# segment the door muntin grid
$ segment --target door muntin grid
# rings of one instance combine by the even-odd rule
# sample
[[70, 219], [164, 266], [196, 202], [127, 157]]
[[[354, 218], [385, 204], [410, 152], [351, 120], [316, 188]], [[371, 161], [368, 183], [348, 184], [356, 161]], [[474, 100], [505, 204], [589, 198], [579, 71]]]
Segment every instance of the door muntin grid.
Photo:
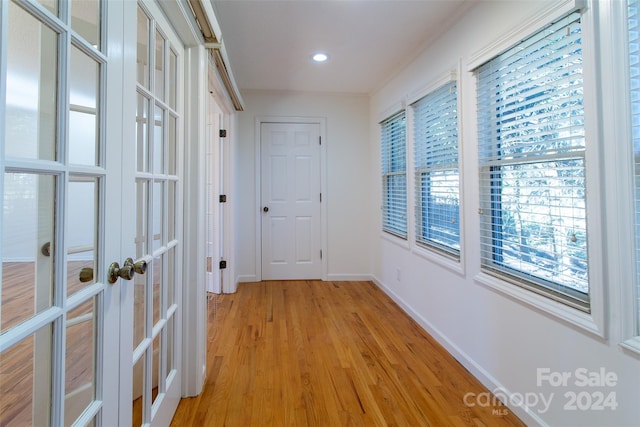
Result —
[[[105, 29], [101, 24], [106, 4], [97, 0], [86, 6], [81, 2], [9, 0], [0, 2], [0, 43], [2, 63], [0, 69], [0, 118], [4, 131], [0, 135], [0, 185], [2, 193], [2, 277], [0, 287], [0, 424], [69, 425], [76, 421], [85, 424], [97, 423], [101, 415], [101, 342], [103, 338], [104, 292], [107, 286], [96, 279], [103, 277], [99, 260], [104, 248], [99, 236], [103, 234], [104, 218], [101, 214], [105, 189], [104, 151], [105, 135], [100, 124], [105, 122], [104, 89], [107, 57], [103, 54]], [[78, 211], [88, 212], [80, 225], [72, 218]], [[83, 235], [77, 240], [71, 230], [78, 225]], [[78, 261], [85, 270], [83, 280], [79, 280]], [[76, 156], [89, 161], [74, 162]]]
[[137, 100], [136, 184], [137, 192], [136, 229], [136, 257], [148, 261], [147, 275], [135, 277], [134, 305], [133, 382], [133, 424], [138, 425], [151, 421], [155, 403], [160, 401], [176, 368], [175, 345], [177, 305], [175, 291], [176, 261], [178, 244], [176, 228], [176, 207], [179, 188], [177, 161], [178, 131], [180, 119], [177, 100], [180, 95], [178, 80], [178, 68], [180, 52], [144, 4], [139, 3], [137, 18]]

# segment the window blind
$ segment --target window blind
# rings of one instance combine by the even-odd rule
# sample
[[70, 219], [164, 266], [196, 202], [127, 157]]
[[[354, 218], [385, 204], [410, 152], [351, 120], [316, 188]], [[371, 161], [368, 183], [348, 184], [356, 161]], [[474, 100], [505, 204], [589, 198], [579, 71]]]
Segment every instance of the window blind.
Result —
[[458, 144], [457, 82], [453, 81], [430, 93], [413, 104], [414, 112], [415, 153], [416, 213], [416, 241], [421, 244], [444, 251], [459, 257], [460, 243]]
[[640, 6], [640, 0], [629, 0], [628, 5], [628, 37], [630, 90], [631, 106], [632, 142], [634, 151], [635, 199], [635, 211], [636, 223], [635, 227], [636, 243], [636, 285], [637, 289], [636, 294], [637, 301], [636, 306], [638, 311], [636, 314], [636, 330], [640, 332], [640, 39], [639, 34], [640, 30], [638, 9]]
[[381, 149], [382, 171], [382, 192], [383, 230], [403, 238], [407, 237], [407, 219], [406, 212], [407, 208], [406, 179], [406, 121], [405, 112], [403, 111], [381, 122]]
[[478, 120], [481, 199], [482, 265], [484, 270], [508, 279], [512, 282], [587, 311], [589, 307], [585, 174], [584, 154], [585, 148], [583, 97], [581, 31], [580, 14], [574, 13], [540, 31], [477, 69], [478, 89]]

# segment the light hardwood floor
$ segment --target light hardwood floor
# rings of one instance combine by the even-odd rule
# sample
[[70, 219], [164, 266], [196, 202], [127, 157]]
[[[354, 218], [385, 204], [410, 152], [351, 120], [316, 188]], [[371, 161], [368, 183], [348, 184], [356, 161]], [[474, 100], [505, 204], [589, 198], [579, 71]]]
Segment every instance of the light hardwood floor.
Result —
[[373, 283], [359, 282], [278, 281], [240, 284], [236, 294], [209, 296], [209, 335], [206, 385], [199, 397], [182, 399], [171, 426], [392, 426], [520, 426], [525, 425], [504, 407], [468, 407], [463, 400], [464, 394], [487, 392], [484, 387]]

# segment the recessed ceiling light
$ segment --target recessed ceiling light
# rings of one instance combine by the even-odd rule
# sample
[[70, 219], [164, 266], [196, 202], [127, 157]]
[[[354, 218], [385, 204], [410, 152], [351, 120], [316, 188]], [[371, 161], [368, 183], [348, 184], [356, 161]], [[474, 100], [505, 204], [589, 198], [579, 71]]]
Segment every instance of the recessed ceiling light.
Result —
[[318, 52], [313, 55], [312, 58], [315, 62], [323, 62], [327, 60], [328, 59], [328, 55], [324, 53]]

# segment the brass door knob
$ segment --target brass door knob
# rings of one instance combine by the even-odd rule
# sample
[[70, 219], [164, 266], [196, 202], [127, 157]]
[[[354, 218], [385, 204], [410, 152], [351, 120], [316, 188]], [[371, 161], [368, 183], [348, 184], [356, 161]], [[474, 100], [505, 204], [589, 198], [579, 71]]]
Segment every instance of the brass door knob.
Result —
[[49, 257], [51, 254], [51, 242], [46, 242], [46, 243], [42, 245], [41, 250], [42, 255]]
[[134, 269], [132, 265], [125, 265], [121, 268], [117, 262], [113, 262], [110, 266], [108, 272], [108, 278], [110, 284], [114, 284], [118, 279], [120, 277], [126, 280], [131, 280], [135, 274]]
[[132, 266], [135, 273], [139, 274], [143, 274], [146, 272], [147, 268], [147, 263], [145, 260], [141, 260], [137, 261], [134, 262], [132, 258], [127, 258], [125, 261], [124, 265], [127, 266]]
[[85, 267], [86, 268], [82, 268], [79, 274], [79, 278], [80, 282], [84, 283], [92, 281], [94, 277], [94, 273], [93, 268]]
[[126, 280], [131, 280], [137, 272], [139, 274], [144, 274], [147, 269], [147, 263], [145, 260], [141, 260], [134, 262], [132, 258], [127, 258], [124, 262], [124, 264], [121, 268], [118, 263], [114, 262], [110, 265], [108, 273], [109, 277], [109, 283], [111, 284], [115, 283], [118, 279], [120, 277]]

